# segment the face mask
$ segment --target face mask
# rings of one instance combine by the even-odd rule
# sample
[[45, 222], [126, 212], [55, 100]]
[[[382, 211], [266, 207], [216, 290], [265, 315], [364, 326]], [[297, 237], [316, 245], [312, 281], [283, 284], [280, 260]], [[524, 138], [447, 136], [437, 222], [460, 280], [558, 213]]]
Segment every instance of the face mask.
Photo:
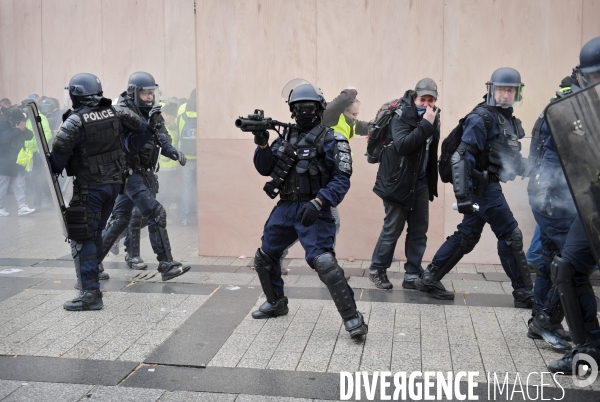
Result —
[[416, 106], [418, 114], [420, 115], [418, 116], [422, 116], [425, 112], [426, 110], [426, 106]]
[[297, 116], [296, 116], [295, 120], [298, 125], [303, 128], [309, 130], [313, 128], [320, 123], [320, 119], [318, 115], [312, 114], [301, 114]]

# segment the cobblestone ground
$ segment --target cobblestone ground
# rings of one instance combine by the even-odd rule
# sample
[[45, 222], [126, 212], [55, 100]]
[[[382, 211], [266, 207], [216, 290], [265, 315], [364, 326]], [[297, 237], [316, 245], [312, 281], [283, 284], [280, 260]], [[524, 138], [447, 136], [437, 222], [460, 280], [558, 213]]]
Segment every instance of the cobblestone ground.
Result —
[[[394, 262], [388, 272], [395, 289], [390, 291], [377, 290], [368, 278], [369, 261], [340, 261], [370, 330], [365, 340], [350, 340], [325, 287], [303, 259], [284, 260], [290, 314], [275, 319], [253, 320], [249, 314], [265, 301], [250, 258], [198, 256], [196, 226], [169, 225], [175, 258], [192, 265], [191, 272], [166, 283], [161, 281], [145, 231], [142, 240], [142, 255], [150, 265], [147, 271], [132, 271], [123, 263], [123, 250], [117, 255], [109, 254], [104, 266], [111, 279], [102, 282], [104, 307], [101, 311], [67, 312], [62, 307], [63, 302], [76, 296], [75, 277], [68, 246], [56, 232], [55, 212], [46, 210], [21, 218], [12, 216], [0, 221], [0, 401], [10, 401], [290, 401], [339, 400], [339, 372], [440, 372], [479, 371], [477, 381], [484, 385], [495, 374], [507, 375], [511, 384], [529, 374], [547, 371], [546, 363], [562, 356], [543, 342], [526, 337], [530, 311], [512, 308], [511, 286], [500, 265], [459, 264], [444, 280], [444, 285], [456, 293], [456, 300], [440, 302], [416, 291], [402, 289], [402, 262]], [[560, 387], [546, 377], [544, 385], [554, 390], [565, 388], [565, 393], [580, 391], [568, 376], [558, 376]], [[600, 379], [585, 390], [585, 401], [600, 397]], [[542, 384], [539, 376], [529, 382], [529, 386]]]

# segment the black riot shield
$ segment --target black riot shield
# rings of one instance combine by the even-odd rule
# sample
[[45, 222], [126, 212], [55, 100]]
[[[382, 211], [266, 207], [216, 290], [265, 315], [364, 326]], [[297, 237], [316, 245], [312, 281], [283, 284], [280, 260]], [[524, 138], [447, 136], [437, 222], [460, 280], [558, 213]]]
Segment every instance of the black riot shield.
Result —
[[550, 105], [546, 112], [546, 119], [574, 200], [597, 263], [600, 264], [600, 119], [600, 83], [594, 86], [568, 96]]
[[66, 226], [65, 215], [66, 208], [58, 179], [58, 175], [52, 173], [52, 171], [48, 157], [50, 153], [49, 147], [45, 137], [38, 110], [35, 102], [31, 102], [26, 105], [28, 118], [32, 124], [32, 130], [34, 134], [34, 137], [37, 142], [40, 154], [44, 157], [44, 172], [49, 184], [56, 209], [58, 213], [59, 221], [64, 236], [68, 238]]

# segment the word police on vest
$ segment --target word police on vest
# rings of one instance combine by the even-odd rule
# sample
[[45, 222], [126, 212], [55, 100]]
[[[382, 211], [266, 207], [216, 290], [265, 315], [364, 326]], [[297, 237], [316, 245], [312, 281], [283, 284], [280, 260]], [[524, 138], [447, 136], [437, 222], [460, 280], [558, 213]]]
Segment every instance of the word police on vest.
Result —
[[102, 120], [110, 117], [114, 117], [115, 116], [112, 110], [111, 109], [107, 109], [105, 110], [99, 111], [83, 114], [83, 119], [84, 117], [85, 122], [92, 121]]

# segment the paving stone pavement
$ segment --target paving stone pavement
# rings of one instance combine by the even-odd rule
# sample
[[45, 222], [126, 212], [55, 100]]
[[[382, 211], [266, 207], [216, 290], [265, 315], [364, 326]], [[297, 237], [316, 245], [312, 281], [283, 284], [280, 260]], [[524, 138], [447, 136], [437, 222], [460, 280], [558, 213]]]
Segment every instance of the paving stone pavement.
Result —
[[[444, 372], [479, 371], [477, 379], [483, 388], [495, 373], [510, 380], [545, 371], [549, 361], [562, 357], [543, 342], [526, 337], [529, 311], [512, 308], [512, 288], [500, 265], [458, 264], [444, 280], [445, 287], [456, 292], [456, 300], [449, 302], [435, 300], [417, 291], [402, 290], [403, 261], [395, 261], [388, 271], [394, 291], [379, 291], [368, 278], [369, 260], [339, 261], [355, 291], [358, 306], [370, 328], [365, 340], [351, 340], [324, 285], [303, 259], [284, 259], [288, 274], [283, 276], [290, 301], [288, 316], [256, 321], [249, 314], [265, 301], [250, 257], [198, 255], [196, 226], [169, 225], [174, 257], [193, 266], [189, 273], [165, 283], [161, 281], [145, 231], [142, 240], [142, 255], [150, 265], [147, 271], [132, 271], [125, 266], [122, 246], [119, 255], [108, 254], [104, 267], [112, 279], [102, 282], [104, 307], [101, 311], [66, 312], [61, 305], [78, 293], [73, 289], [74, 271], [68, 245], [58, 236], [47, 236], [57, 231], [53, 210], [22, 217], [3, 218], [0, 233], [0, 400], [5, 401], [285, 401], [339, 400], [339, 372]], [[570, 377], [558, 378], [568, 397], [577, 390]], [[590, 397], [600, 397], [600, 379], [584, 389]], [[545, 387], [561, 390], [546, 377]], [[245, 300], [235, 296], [237, 292], [246, 292]], [[541, 385], [539, 375], [529, 385]], [[190, 357], [199, 356], [197, 363], [189, 364]], [[594, 282], [595, 291], [600, 289], [600, 283]]]

